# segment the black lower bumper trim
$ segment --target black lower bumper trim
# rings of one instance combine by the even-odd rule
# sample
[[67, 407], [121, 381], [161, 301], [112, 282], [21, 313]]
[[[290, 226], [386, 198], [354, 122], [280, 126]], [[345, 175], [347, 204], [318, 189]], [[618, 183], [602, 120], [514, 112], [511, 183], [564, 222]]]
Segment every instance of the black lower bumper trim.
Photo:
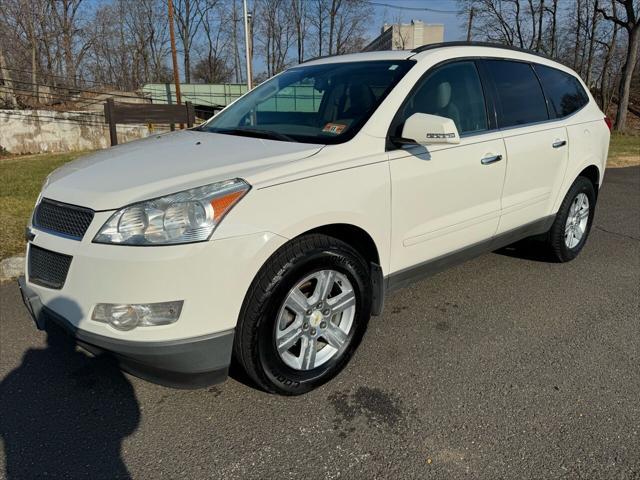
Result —
[[198, 337], [171, 341], [153, 342], [126, 341], [96, 334], [78, 329], [62, 316], [42, 305], [36, 293], [27, 286], [22, 276], [18, 281], [25, 305], [39, 329], [44, 329], [49, 322], [55, 323], [72, 336], [81, 347], [93, 354], [108, 354], [114, 357], [122, 369], [136, 376], [151, 382], [175, 388], [199, 388], [223, 382], [227, 377], [232, 351], [234, 334], [234, 330]]

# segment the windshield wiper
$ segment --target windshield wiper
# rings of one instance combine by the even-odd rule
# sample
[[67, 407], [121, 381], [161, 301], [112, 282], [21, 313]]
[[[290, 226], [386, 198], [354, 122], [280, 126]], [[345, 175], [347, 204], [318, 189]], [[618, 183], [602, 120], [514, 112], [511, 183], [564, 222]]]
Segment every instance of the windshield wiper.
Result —
[[233, 129], [219, 129], [211, 130], [215, 133], [227, 134], [260, 138], [264, 138], [268, 139], [285, 141], [290, 142], [298, 142], [290, 136], [278, 132], [256, 129], [235, 128]]

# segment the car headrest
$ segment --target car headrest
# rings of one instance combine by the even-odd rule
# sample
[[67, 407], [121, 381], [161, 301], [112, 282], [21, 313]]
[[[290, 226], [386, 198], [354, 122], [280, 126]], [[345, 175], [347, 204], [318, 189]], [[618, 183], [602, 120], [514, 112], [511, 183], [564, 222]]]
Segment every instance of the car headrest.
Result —
[[437, 108], [441, 109], [447, 107], [451, 100], [451, 84], [448, 82], [442, 82], [438, 84], [436, 91], [436, 98]]

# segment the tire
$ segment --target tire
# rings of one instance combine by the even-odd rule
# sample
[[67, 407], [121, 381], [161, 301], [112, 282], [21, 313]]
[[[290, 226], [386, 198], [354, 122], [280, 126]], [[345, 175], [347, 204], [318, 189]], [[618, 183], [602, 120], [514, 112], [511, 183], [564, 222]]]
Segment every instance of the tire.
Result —
[[[574, 182], [567, 193], [560, 207], [553, 224], [549, 232], [547, 242], [554, 257], [560, 262], [567, 262], [575, 259], [584, 246], [589, 234], [593, 220], [597, 198], [596, 191], [592, 182], [585, 177], [579, 176]], [[579, 199], [586, 198], [588, 202], [588, 214], [584, 215], [586, 223], [582, 229], [578, 223], [574, 227], [574, 232], [582, 232], [579, 239], [575, 235], [568, 241], [566, 233], [569, 228], [568, 222], [569, 216], [573, 221], [578, 220], [573, 214]]]
[[[258, 387], [268, 392], [289, 395], [303, 394], [323, 384], [339, 373], [349, 361], [364, 335], [371, 312], [372, 290], [368, 263], [349, 245], [335, 238], [320, 234], [309, 234], [297, 238], [286, 244], [265, 263], [252, 283], [243, 303], [234, 341], [234, 358]], [[323, 307], [318, 307], [323, 300], [323, 285], [331, 285]], [[288, 336], [300, 339], [287, 350]], [[338, 309], [343, 304], [344, 309], [337, 313]]]

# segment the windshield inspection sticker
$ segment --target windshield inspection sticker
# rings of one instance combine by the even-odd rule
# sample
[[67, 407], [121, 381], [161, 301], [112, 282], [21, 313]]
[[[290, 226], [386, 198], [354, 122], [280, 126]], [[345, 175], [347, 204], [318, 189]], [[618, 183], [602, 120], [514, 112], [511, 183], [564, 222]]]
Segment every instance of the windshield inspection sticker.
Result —
[[344, 131], [347, 126], [348, 125], [342, 124], [328, 123], [323, 127], [322, 132], [329, 133], [336, 135], [340, 134]]

